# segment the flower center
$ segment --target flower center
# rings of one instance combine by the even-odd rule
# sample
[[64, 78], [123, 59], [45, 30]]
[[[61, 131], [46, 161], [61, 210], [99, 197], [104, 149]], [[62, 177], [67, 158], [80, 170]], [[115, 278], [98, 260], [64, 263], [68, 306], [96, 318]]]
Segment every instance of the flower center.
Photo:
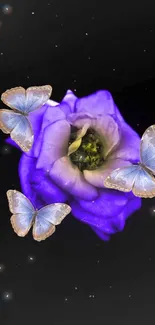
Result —
[[[94, 170], [101, 166], [102, 165], [104, 161], [103, 156], [103, 144], [102, 144], [99, 136], [93, 129], [89, 128], [86, 134], [82, 137], [82, 141], [80, 147], [74, 152], [70, 154], [70, 158], [73, 164], [74, 164], [82, 171], [86, 169], [89, 170]], [[76, 138], [76, 134], [78, 130], [77, 128], [72, 126], [71, 129], [71, 134], [69, 142], [69, 146]]]

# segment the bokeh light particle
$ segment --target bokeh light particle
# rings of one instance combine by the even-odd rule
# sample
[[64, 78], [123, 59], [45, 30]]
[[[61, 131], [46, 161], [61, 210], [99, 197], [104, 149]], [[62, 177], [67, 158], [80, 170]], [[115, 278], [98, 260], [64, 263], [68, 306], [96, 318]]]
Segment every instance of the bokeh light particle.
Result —
[[12, 13], [13, 9], [11, 5], [7, 4], [6, 4], [2, 6], [2, 10], [5, 15], [10, 15]]

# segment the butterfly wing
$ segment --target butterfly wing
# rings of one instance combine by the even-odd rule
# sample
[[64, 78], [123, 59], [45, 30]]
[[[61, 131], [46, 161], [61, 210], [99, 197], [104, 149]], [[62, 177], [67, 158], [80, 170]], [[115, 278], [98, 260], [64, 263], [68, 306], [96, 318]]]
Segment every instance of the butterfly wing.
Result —
[[30, 87], [26, 90], [22, 87], [17, 87], [10, 89], [6, 91], [2, 94], [1, 99], [6, 105], [13, 109], [25, 114], [27, 114], [39, 108], [45, 104], [47, 102], [51, 95], [52, 91], [52, 87], [50, 85], [46, 85], [44, 86], [38, 86]]
[[116, 169], [110, 173], [110, 175], [106, 178], [104, 183], [105, 187], [121, 191], [125, 192], [129, 192], [132, 190], [134, 183], [136, 177], [139, 172], [140, 166], [138, 165], [132, 165], [130, 166]]
[[134, 195], [143, 198], [151, 198], [155, 197], [155, 181], [154, 177], [150, 174], [142, 167], [141, 167], [138, 172], [135, 179], [133, 187], [133, 191], [132, 189]]
[[10, 137], [17, 143], [22, 150], [26, 152], [29, 151], [32, 146], [34, 138], [33, 132], [30, 123], [27, 118], [26, 116], [20, 114], [10, 110], [1, 109], [0, 112], [0, 128], [4, 133], [9, 134], [10, 132]]
[[35, 240], [39, 241], [44, 240], [50, 236], [55, 232], [55, 226], [60, 224], [65, 217], [71, 212], [71, 208], [67, 204], [61, 203], [57, 203], [49, 205], [48, 205], [40, 209], [37, 213], [33, 227], [33, 236]]
[[51, 95], [52, 91], [52, 87], [49, 85], [44, 85], [46, 86], [34, 87], [29, 87], [26, 91], [26, 113], [29, 113], [41, 107], [42, 106], [47, 102]]
[[8, 190], [6, 194], [8, 199], [10, 212], [13, 213], [10, 220], [13, 228], [15, 232], [18, 236], [24, 237], [28, 232], [32, 225], [34, 217], [35, 210], [29, 200], [21, 193], [15, 190]]
[[147, 128], [142, 137], [141, 142], [140, 149], [141, 161], [143, 165], [144, 165], [155, 174], [155, 125], [153, 125], [148, 128]]
[[1, 96], [1, 100], [2, 100], [4, 104], [13, 109], [16, 109], [17, 111], [24, 112], [24, 105], [25, 101], [26, 93], [25, 89], [22, 87], [16, 87], [5, 91]]

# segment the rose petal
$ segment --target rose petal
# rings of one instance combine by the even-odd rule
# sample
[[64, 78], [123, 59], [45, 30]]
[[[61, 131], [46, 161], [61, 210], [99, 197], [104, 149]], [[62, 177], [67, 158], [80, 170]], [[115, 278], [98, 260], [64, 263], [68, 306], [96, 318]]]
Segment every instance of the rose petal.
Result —
[[63, 111], [61, 109], [61, 105], [54, 106], [48, 105], [43, 117], [42, 122], [40, 126], [40, 127], [37, 139], [34, 150], [34, 156], [37, 157], [39, 155], [42, 143], [43, 135], [45, 128], [51, 124], [61, 120], [65, 120], [65, 115]]
[[44, 116], [44, 115], [46, 111], [49, 106], [50, 105], [46, 103], [45, 105], [44, 105], [40, 108], [39, 109], [32, 112], [28, 115], [28, 118], [31, 124], [33, 130], [34, 136], [34, 142], [32, 147], [30, 151], [26, 153], [27, 155], [32, 157], [36, 155], [35, 154], [36, 147], [38, 144], [38, 136], [39, 136], [42, 123]]
[[105, 90], [101, 90], [94, 93], [91, 95], [78, 99], [77, 100], [75, 104], [75, 112], [79, 113], [83, 113], [86, 112], [92, 114], [95, 116], [99, 114], [106, 115], [108, 114], [111, 115], [115, 114], [115, 107], [113, 99], [110, 93], [111, 92], [109, 92]]
[[66, 94], [61, 103], [62, 105], [63, 103], [62, 109], [66, 116], [68, 116], [68, 114], [73, 113], [75, 109], [75, 105], [77, 98], [71, 90], [68, 90]]
[[121, 213], [120, 213], [118, 217], [120, 220], [124, 218], [126, 219], [130, 216], [136, 211], [141, 208], [142, 203], [142, 199], [135, 196], [134, 195], [131, 191], [130, 193], [124, 193], [128, 198], [128, 202], [124, 207], [124, 208]]
[[[81, 207], [75, 200], [71, 200], [70, 202], [69, 200], [69, 205], [71, 206], [72, 210], [72, 215], [76, 218], [82, 222], [86, 223], [87, 224], [93, 228], [93, 226], [97, 227], [101, 231], [100, 226], [98, 223], [99, 218], [96, 218], [95, 214], [91, 213], [89, 213], [83, 209]], [[107, 238], [106, 234], [107, 235], [114, 233], [114, 232], [110, 224], [110, 221], [108, 220], [103, 220], [102, 223], [102, 230], [104, 227], [104, 229], [105, 238]]]
[[140, 139], [139, 135], [127, 124], [128, 123], [122, 122], [120, 127], [121, 129], [121, 138], [120, 143], [116, 150], [110, 153], [109, 159], [114, 159], [118, 158], [123, 159], [129, 161], [133, 163], [138, 162], [140, 159]]
[[[81, 221], [86, 223], [90, 225], [100, 238], [104, 240], [108, 240], [109, 236], [110, 235], [123, 230], [125, 225], [125, 220], [134, 212], [141, 207], [141, 199], [136, 197], [131, 193], [119, 193], [116, 191], [108, 191], [108, 196], [104, 198], [105, 192], [104, 190], [100, 190], [100, 196], [93, 202], [95, 203], [89, 202], [85, 202], [81, 200], [75, 200], [69, 199], [69, 203], [72, 209], [72, 215]], [[106, 206], [109, 201], [109, 207], [106, 209]], [[113, 192], [111, 197], [110, 192]], [[106, 216], [106, 212], [109, 214]], [[106, 211], [104, 213], [104, 208]]]
[[110, 240], [110, 235], [105, 234], [104, 232], [96, 227], [91, 227], [92, 229], [101, 240], [108, 241]]
[[83, 175], [77, 167], [77, 166], [73, 165], [70, 160], [69, 157], [62, 157], [54, 163], [49, 173], [50, 176], [53, 181], [66, 191], [70, 193], [71, 195], [75, 195], [86, 200], [92, 200], [97, 197], [98, 193], [97, 190], [84, 179]]
[[88, 182], [94, 186], [100, 188], [104, 188], [104, 181], [107, 176], [115, 169], [117, 168], [124, 167], [131, 165], [131, 163], [127, 161], [119, 159], [114, 160], [108, 159], [110, 160], [105, 161], [103, 165], [99, 168], [95, 170], [84, 170], [83, 172], [84, 176], [87, 181]]
[[72, 199], [69, 203], [72, 209], [72, 215], [81, 221], [87, 224], [93, 228], [95, 228], [94, 227], [100, 231], [102, 231], [104, 235], [111, 235], [119, 231], [123, 230], [125, 224], [125, 220], [123, 220], [121, 227], [121, 229], [116, 228], [116, 224], [120, 223], [120, 220], [116, 218], [103, 219], [95, 214], [87, 211], [82, 208], [81, 207], [76, 201], [72, 201]]
[[47, 174], [46, 174], [41, 170], [36, 170], [36, 159], [34, 158], [28, 157], [27, 155], [23, 154], [20, 160], [19, 167], [19, 173], [22, 190], [24, 194], [28, 197], [36, 208], [39, 208], [45, 205], [45, 204], [49, 204], [57, 202], [65, 202], [68, 198], [68, 194], [63, 191], [58, 187], [54, 184]]
[[[112, 223], [116, 233], [123, 230], [125, 225], [125, 220], [126, 220], [136, 211], [141, 208], [142, 199], [136, 197], [131, 193], [129, 193], [125, 195], [129, 196], [128, 197], [128, 201], [124, 208], [121, 212], [116, 218], [114, 216]], [[92, 228], [95, 232], [101, 239], [106, 240], [110, 239], [110, 235], [107, 239], [103, 238], [105, 237], [105, 232], [96, 227], [92, 227]]]
[[107, 115], [107, 116], [102, 117], [102, 116], [97, 118], [95, 126], [92, 127], [96, 130], [95, 131], [100, 135], [101, 140], [103, 144], [103, 155], [104, 159], [109, 155], [111, 151], [119, 145], [120, 139], [120, 132], [118, 124], [116, 123], [112, 117]]
[[115, 104], [115, 110], [117, 118], [118, 121], [121, 122], [125, 122], [125, 121], [119, 110], [117, 106]]
[[[81, 199], [76, 199], [79, 203], [82, 208], [88, 212], [92, 213], [92, 212], [101, 220], [112, 218], [120, 213], [128, 201], [128, 197], [124, 192], [120, 192], [115, 190], [107, 189], [99, 189], [98, 192], [99, 193], [98, 197], [94, 200], [90, 201], [86, 201]], [[110, 203], [112, 202], [113, 204]]]
[[94, 124], [94, 126], [96, 122], [96, 118], [93, 117], [93, 115], [86, 113], [72, 113], [67, 116], [67, 120], [71, 125], [75, 126], [79, 129], [83, 127], [86, 124], [90, 124], [90, 125]]
[[49, 170], [54, 162], [60, 158], [67, 154], [68, 149], [68, 145], [70, 134], [70, 126], [68, 122], [64, 120], [60, 120], [48, 126], [44, 131], [42, 140], [42, 144], [39, 155], [37, 163], [36, 168], [39, 169], [43, 168], [45, 171]]

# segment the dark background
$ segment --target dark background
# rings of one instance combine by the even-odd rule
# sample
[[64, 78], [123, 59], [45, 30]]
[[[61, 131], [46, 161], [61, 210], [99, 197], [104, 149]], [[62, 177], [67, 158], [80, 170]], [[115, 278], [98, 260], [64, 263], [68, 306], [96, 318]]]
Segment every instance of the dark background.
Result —
[[[4, 141], [5, 137], [1, 131], [0, 138], [0, 293], [0, 325], [36, 324], [69, 325], [123, 324], [128, 325], [146, 324], [151, 325], [155, 323], [155, 211], [155, 199], [144, 200], [142, 208], [136, 213], [130, 217], [123, 232], [114, 235], [109, 243], [101, 241], [88, 226], [77, 221], [70, 215], [57, 230], [53, 236], [44, 242], [36, 243], [30, 235], [23, 239], [18, 237], [14, 234], [9, 221], [10, 216], [5, 193], [10, 188], [20, 189], [18, 174], [18, 162], [20, 158], [20, 154], [17, 149], [5, 146]], [[33, 0], [9, 1], [9, 5], [0, 1], [0, 93], [12, 87], [51, 84], [53, 88], [52, 100], [58, 101], [62, 99], [67, 89], [72, 89], [79, 98], [100, 89], [108, 89], [112, 94], [121, 112], [129, 124], [141, 135], [148, 126], [155, 123], [155, 105], [154, 101], [155, 89], [155, 9], [154, 0], [115, 1], [69, 0], [37, 1]]]

